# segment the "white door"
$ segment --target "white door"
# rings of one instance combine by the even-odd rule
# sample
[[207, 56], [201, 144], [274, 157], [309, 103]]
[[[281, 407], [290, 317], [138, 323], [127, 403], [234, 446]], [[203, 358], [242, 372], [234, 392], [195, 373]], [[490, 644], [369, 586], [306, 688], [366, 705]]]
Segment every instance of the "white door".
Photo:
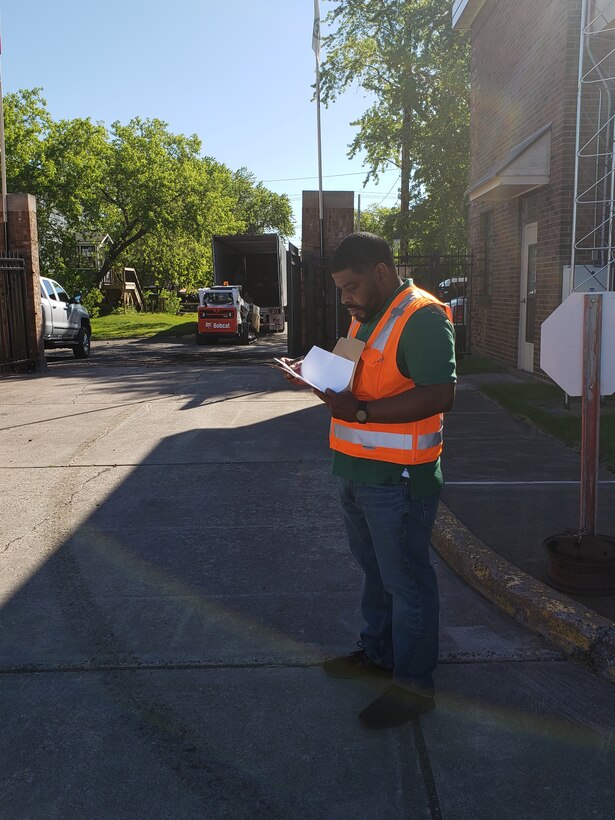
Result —
[[71, 316], [71, 308], [68, 295], [60, 285], [53, 280], [49, 280], [57, 296], [57, 301], [54, 305], [54, 336], [61, 339], [66, 338], [70, 338], [72, 329], [70, 324]]
[[537, 233], [537, 223], [524, 225], [522, 245], [522, 259], [520, 285], [520, 297], [518, 367], [529, 372], [533, 372], [534, 367], [536, 285]]

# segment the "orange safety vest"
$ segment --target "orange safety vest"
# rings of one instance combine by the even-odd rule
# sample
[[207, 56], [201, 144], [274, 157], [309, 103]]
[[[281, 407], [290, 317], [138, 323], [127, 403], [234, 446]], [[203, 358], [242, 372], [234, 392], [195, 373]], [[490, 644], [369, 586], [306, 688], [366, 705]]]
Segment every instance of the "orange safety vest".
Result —
[[[383, 461], [403, 465], [412, 465], [435, 461], [441, 455], [443, 442], [443, 414], [438, 414], [419, 421], [389, 424], [348, 422], [332, 418], [330, 430], [330, 448], [351, 456]], [[402, 332], [409, 318], [418, 310], [428, 305], [435, 304], [443, 308], [452, 322], [451, 309], [434, 296], [412, 285], [397, 295], [371, 334], [362, 352], [355, 376], [353, 392], [359, 400], [368, 401], [394, 396], [415, 387], [415, 383], [400, 372], [397, 366], [397, 350]], [[348, 336], [355, 337], [360, 323], [353, 319]]]

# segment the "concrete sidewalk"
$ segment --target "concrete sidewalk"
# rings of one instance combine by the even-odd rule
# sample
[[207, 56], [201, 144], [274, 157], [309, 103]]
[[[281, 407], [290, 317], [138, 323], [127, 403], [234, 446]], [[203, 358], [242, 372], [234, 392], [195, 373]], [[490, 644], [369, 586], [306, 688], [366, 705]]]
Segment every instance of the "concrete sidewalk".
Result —
[[[579, 527], [580, 455], [553, 438], [516, 419], [479, 392], [480, 384], [497, 381], [521, 381], [521, 375], [486, 374], [460, 379], [455, 407], [446, 419], [445, 477], [447, 482], [435, 541], [441, 553], [462, 577], [506, 611], [556, 643], [568, 653], [589, 663], [597, 672], [615, 683], [615, 595], [596, 597], [562, 595], [547, 585], [546, 556], [542, 544], [550, 535]], [[598, 532], [615, 535], [615, 476], [605, 470], [600, 470]]]
[[[329, 680], [318, 666], [322, 658], [351, 650], [358, 634], [360, 576], [347, 551], [330, 471], [325, 410], [310, 393], [289, 389], [274, 371], [257, 364], [195, 367], [56, 367], [47, 375], [0, 380], [0, 478], [3, 490], [0, 512], [0, 694], [1, 816], [8, 818], [394, 818], [601, 818], [613, 814], [615, 749], [615, 687], [566, 659], [562, 650], [519, 625], [465, 585], [435, 556], [442, 595], [441, 664], [437, 673], [438, 709], [414, 723], [394, 730], [369, 731], [360, 726], [356, 713], [375, 696], [369, 685]], [[449, 459], [454, 457], [462, 407], [449, 423]]]

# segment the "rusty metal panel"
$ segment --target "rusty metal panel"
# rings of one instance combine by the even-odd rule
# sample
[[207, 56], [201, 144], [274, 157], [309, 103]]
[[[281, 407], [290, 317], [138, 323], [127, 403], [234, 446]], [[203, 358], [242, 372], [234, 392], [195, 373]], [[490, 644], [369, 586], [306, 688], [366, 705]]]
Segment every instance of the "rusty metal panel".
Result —
[[24, 260], [19, 258], [0, 258], [0, 372], [8, 372], [33, 369], [35, 362], [35, 352], [30, 349], [29, 336], [30, 323], [35, 319], [27, 314], [26, 272]]

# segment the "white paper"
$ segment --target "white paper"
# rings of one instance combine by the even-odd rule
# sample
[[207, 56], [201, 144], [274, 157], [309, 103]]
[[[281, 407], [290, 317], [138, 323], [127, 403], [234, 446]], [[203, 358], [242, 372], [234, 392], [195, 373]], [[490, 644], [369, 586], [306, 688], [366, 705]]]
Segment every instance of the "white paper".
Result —
[[354, 367], [354, 362], [318, 347], [314, 345], [305, 357], [301, 366], [301, 375], [305, 381], [316, 387], [322, 392], [328, 389], [338, 392], [346, 390], [349, 386]]
[[309, 386], [318, 389], [317, 385], [313, 384], [306, 379], [299, 373], [280, 359], [274, 358], [274, 363], [275, 361], [278, 367], [291, 375], [295, 378]]

